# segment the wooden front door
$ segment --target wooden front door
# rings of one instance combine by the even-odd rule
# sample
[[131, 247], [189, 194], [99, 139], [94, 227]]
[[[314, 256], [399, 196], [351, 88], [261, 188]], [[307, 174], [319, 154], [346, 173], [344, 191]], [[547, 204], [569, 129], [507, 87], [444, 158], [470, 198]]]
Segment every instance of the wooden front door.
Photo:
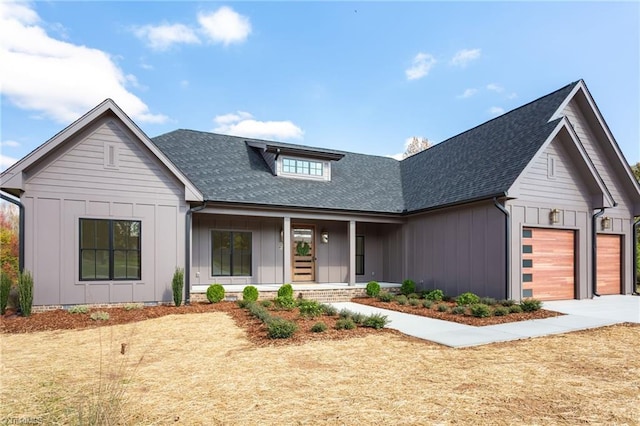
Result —
[[295, 282], [315, 282], [315, 227], [308, 225], [292, 225], [292, 280]]

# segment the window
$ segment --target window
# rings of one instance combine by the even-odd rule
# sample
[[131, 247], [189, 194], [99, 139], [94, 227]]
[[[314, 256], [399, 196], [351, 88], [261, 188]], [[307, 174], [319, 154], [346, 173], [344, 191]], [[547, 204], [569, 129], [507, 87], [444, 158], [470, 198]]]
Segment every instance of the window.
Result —
[[523, 259], [522, 262], [522, 267], [526, 268], [530, 268], [533, 267], [533, 260], [531, 259]]
[[211, 233], [212, 247], [212, 262], [211, 266], [212, 272], [212, 276], [252, 276], [252, 234], [248, 232], [220, 231], [215, 230]]
[[141, 221], [93, 219], [80, 219], [80, 280], [141, 280]]
[[364, 260], [364, 253], [365, 247], [364, 240], [364, 236], [356, 236], [356, 275], [365, 275]]
[[304, 160], [295, 159], [291, 158], [282, 158], [282, 172], [288, 174], [294, 174], [303, 175], [323, 177], [323, 163], [318, 161]]

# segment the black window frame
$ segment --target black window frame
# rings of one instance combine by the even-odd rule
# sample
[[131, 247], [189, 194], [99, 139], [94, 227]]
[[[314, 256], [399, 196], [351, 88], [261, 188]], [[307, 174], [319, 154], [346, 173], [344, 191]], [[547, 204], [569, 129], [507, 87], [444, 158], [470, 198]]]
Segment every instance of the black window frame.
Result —
[[[355, 244], [356, 250], [355, 256], [356, 262], [355, 261], [356, 268], [356, 275], [359, 276], [365, 275], [365, 235], [356, 235], [356, 246]], [[358, 251], [358, 240], [361, 240], [361, 245], [362, 251], [360, 254]], [[360, 264], [358, 261], [359, 257], [361, 260]]]
[[[140, 281], [142, 278], [142, 259], [141, 255], [142, 227], [142, 220], [118, 219], [86, 218], [79, 218], [79, 263], [78, 267], [79, 281]], [[107, 223], [108, 231], [108, 247], [98, 247], [95, 245], [92, 247], [84, 247], [83, 228], [83, 223], [90, 221], [96, 223], [100, 222]], [[83, 273], [83, 253], [88, 252], [93, 252], [95, 260], [97, 251], [108, 251], [108, 277], [97, 277], [97, 268], [94, 260], [94, 273], [93, 277], [86, 277]], [[120, 222], [131, 223], [138, 223], [138, 236], [136, 248], [127, 248], [116, 247], [115, 241], [114, 225]], [[137, 263], [138, 267], [136, 276], [128, 275], [129, 268], [127, 264], [125, 267], [125, 277], [115, 277], [115, 257], [118, 252], [125, 252], [127, 261], [130, 253], [137, 254]], [[128, 234], [127, 238], [131, 237]]]
[[[251, 231], [238, 231], [214, 229], [210, 231], [211, 246], [211, 265], [210, 263], [211, 271], [211, 277], [253, 277], [253, 236]], [[216, 249], [214, 246], [215, 240], [214, 233], [225, 233], [229, 234], [229, 241], [235, 241], [234, 236], [237, 234], [245, 234], [249, 236], [249, 260], [248, 262], [249, 274], [242, 273], [242, 264], [240, 267], [241, 270], [236, 272], [234, 269], [235, 264], [234, 261], [236, 249], [234, 243], [230, 244], [229, 257], [228, 263], [229, 267], [229, 274], [220, 273], [218, 274], [214, 273], [214, 256]]]

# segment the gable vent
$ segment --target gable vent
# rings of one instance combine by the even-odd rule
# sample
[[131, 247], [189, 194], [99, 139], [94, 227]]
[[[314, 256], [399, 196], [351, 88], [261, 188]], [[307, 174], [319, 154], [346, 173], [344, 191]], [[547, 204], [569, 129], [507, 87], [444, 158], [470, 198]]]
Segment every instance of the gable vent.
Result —
[[118, 147], [115, 143], [105, 143], [104, 148], [104, 167], [108, 169], [117, 169], [119, 164]]

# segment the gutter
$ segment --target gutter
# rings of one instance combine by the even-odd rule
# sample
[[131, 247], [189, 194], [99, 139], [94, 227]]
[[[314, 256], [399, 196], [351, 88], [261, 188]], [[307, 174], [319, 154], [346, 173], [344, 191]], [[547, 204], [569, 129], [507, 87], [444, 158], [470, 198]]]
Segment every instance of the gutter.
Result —
[[638, 271], [637, 273], [638, 265], [638, 230], [640, 223], [640, 217], [635, 220], [633, 227], [633, 233], [632, 231], [633, 239], [633, 245], [632, 243], [633, 251], [633, 272], [632, 293], [634, 295], [640, 295], [636, 289], [638, 278]]
[[603, 215], [605, 211], [605, 207], [600, 208], [599, 212], [593, 214], [592, 219], [592, 288], [593, 296], [600, 297], [597, 291], [597, 218]]
[[511, 228], [510, 213], [503, 205], [498, 202], [497, 197], [494, 197], [493, 200], [494, 205], [505, 215], [505, 299], [512, 299], [511, 290], [511, 260], [510, 256], [511, 240]]
[[19, 208], [19, 270], [20, 274], [24, 272], [24, 260], [25, 256], [24, 252], [25, 232], [24, 234], [25, 226], [24, 205], [20, 201], [13, 198], [0, 193], [1, 199], [6, 201], [15, 205]]
[[189, 209], [186, 213], [185, 228], [185, 265], [184, 282], [185, 286], [184, 305], [190, 305], [191, 272], [191, 239], [192, 217], [192, 213], [202, 210], [206, 207], [206, 201], [203, 204]]

